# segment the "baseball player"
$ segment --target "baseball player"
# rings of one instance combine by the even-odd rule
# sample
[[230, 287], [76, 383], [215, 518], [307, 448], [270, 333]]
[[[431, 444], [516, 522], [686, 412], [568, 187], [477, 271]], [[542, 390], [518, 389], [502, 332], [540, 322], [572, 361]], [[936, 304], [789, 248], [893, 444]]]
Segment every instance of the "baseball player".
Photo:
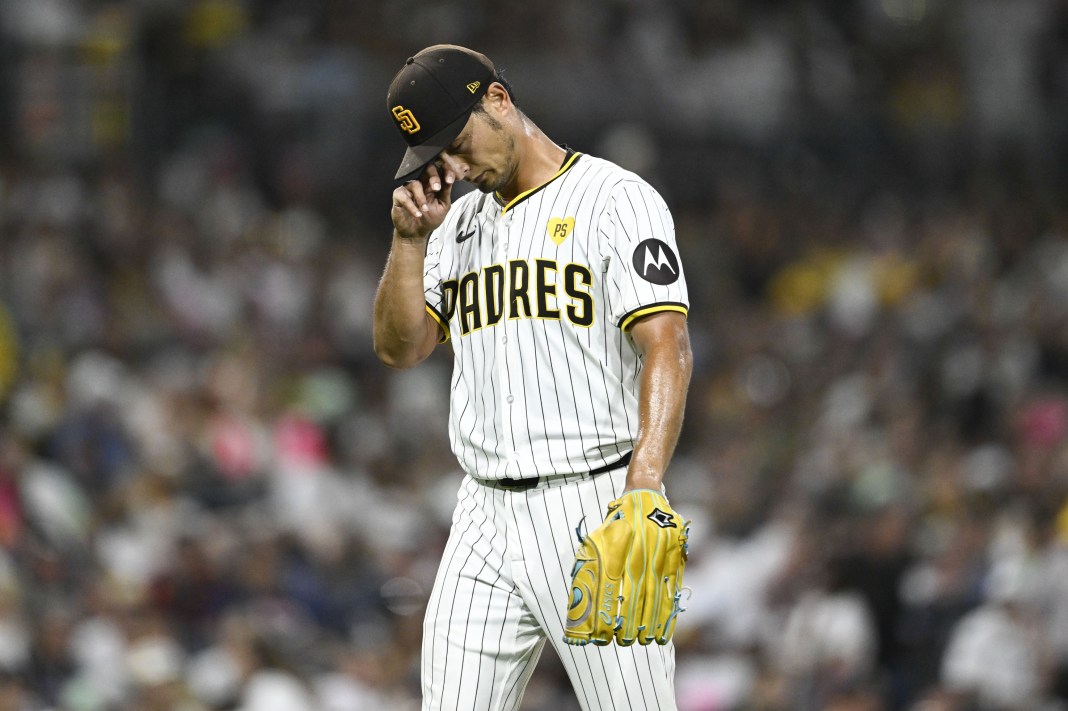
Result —
[[[458, 46], [437, 44], [408, 59], [388, 88], [387, 107], [407, 145], [392, 197], [393, 239], [374, 305], [375, 352], [389, 367], [408, 368], [424, 360], [438, 344], [450, 343], [454, 354], [449, 431], [452, 448], [464, 471], [449, 538], [425, 614], [421, 670], [424, 709], [516, 709], [547, 639], [561, 659], [583, 709], [674, 709], [674, 649], [670, 640], [678, 610], [686, 526], [665, 500], [662, 480], [679, 435], [691, 369], [687, 324], [688, 296], [669, 211], [659, 194], [641, 178], [609, 162], [554, 143], [517, 106], [510, 88], [486, 56]], [[452, 203], [451, 188], [461, 179], [477, 187]]]

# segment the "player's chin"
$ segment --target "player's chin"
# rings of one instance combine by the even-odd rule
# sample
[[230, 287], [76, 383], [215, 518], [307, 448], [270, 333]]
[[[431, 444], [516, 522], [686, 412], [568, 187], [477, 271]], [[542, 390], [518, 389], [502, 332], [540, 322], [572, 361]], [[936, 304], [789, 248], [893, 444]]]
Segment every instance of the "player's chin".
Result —
[[498, 192], [502, 186], [500, 180], [495, 180], [490, 171], [484, 171], [472, 179], [468, 179], [477, 189], [484, 193], [491, 193]]

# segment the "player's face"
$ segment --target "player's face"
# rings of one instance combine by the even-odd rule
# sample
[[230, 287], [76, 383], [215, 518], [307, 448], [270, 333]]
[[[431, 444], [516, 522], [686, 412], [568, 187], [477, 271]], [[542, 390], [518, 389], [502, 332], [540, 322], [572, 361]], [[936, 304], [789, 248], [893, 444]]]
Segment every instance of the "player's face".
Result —
[[465, 179], [484, 193], [503, 191], [514, 179], [517, 172], [517, 162], [515, 154], [515, 139], [509, 135], [503, 124], [490, 111], [477, 111], [472, 113], [465, 127], [451, 145], [442, 154], [441, 159], [456, 170], [466, 169]]

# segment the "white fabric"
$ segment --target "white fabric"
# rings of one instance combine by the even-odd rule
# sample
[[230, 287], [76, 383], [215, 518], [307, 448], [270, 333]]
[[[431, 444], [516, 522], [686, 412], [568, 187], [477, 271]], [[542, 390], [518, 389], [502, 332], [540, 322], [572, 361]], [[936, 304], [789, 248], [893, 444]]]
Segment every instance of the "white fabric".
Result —
[[1039, 661], [1040, 645], [1036, 635], [1017, 619], [1002, 605], [986, 604], [963, 617], [953, 630], [943, 658], [942, 678], [945, 685], [952, 690], [968, 691], [976, 694], [985, 706], [1016, 709], [1030, 708], [1039, 689]]
[[520, 708], [523, 692], [547, 639], [560, 657], [583, 711], [625, 710], [672, 711], [676, 706], [673, 684], [675, 658], [673, 645], [573, 646], [563, 642], [565, 609], [578, 542], [574, 530], [584, 518], [587, 529], [600, 524], [608, 503], [623, 491], [626, 469], [562, 485], [514, 493], [464, 478], [442, 564], [427, 607], [423, 633], [422, 670], [424, 711], [502, 711]]
[[[503, 207], [493, 196], [474, 191], [457, 200], [441, 226], [428, 239], [424, 283], [427, 306], [447, 323], [454, 354], [450, 426], [451, 445], [465, 472], [484, 479], [589, 471], [617, 460], [632, 448], [637, 434], [637, 396], [641, 363], [627, 333], [620, 329], [629, 315], [646, 307], [685, 311], [689, 299], [678, 255], [672, 218], [662, 198], [647, 182], [607, 161], [581, 154], [554, 179], [532, 193]], [[539, 300], [538, 281], [546, 285]], [[559, 226], [574, 223], [568, 233]]]

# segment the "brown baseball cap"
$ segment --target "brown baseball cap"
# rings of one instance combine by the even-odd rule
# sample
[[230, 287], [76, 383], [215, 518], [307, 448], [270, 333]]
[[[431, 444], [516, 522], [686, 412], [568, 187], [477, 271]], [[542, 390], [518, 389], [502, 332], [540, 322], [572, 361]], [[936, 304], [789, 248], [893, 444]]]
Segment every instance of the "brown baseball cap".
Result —
[[395, 176], [398, 181], [414, 178], [447, 147], [451, 144], [463, 129], [472, 111], [497, 75], [492, 62], [482, 54], [457, 45], [442, 44], [428, 47], [409, 59], [392, 80], [387, 96], [387, 107], [408, 147]]

